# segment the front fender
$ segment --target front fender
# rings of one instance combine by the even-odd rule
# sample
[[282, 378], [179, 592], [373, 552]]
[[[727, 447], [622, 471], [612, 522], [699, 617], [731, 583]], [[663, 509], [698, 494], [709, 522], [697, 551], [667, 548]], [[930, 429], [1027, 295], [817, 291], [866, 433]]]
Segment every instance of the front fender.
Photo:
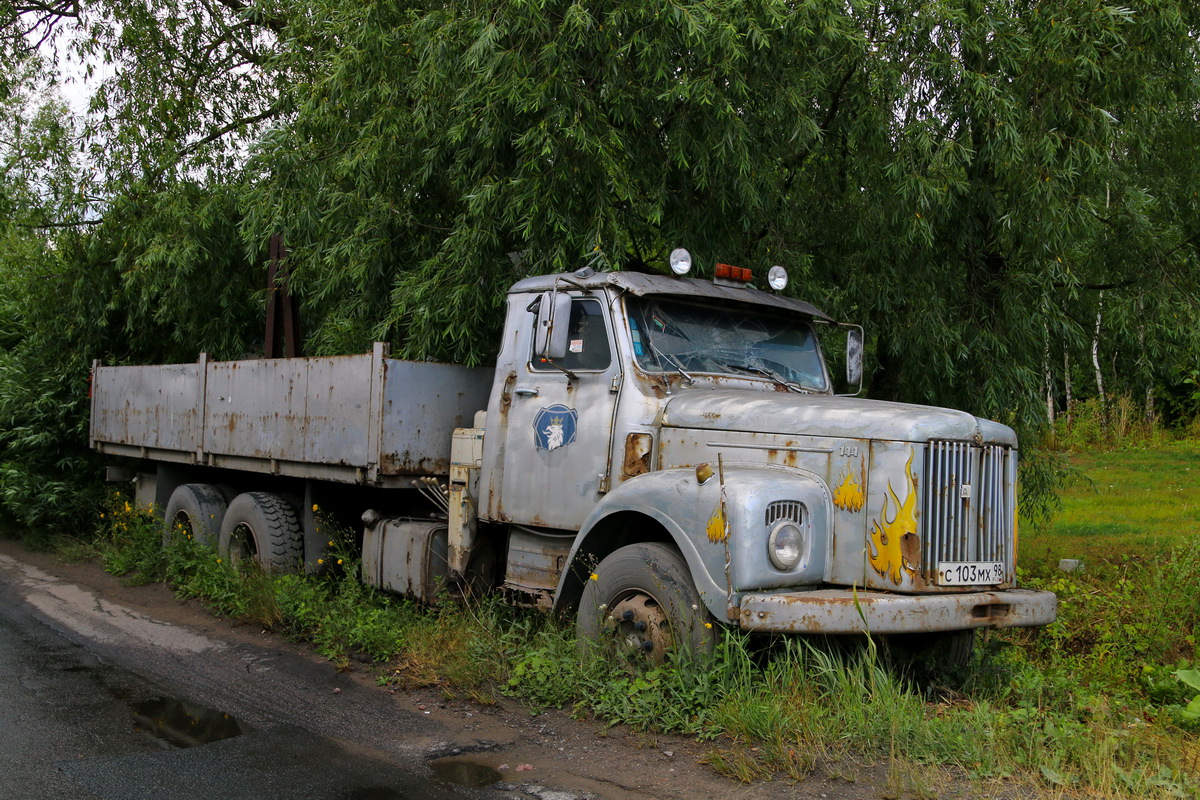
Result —
[[694, 469], [657, 470], [626, 481], [604, 497], [583, 523], [568, 558], [569, 569], [563, 570], [555, 596], [556, 609], [573, 600], [587, 575], [594, 567], [588, 556], [599, 560], [617, 547], [643, 540], [659, 538], [647, 531], [644, 538], [635, 534], [615, 543], [603, 540], [615, 531], [612, 521], [636, 515], [656, 522], [684, 557], [700, 595], [709, 611], [720, 619], [726, 619], [728, 594], [724, 576], [724, 548], [720, 546], [720, 561], [707, 557], [698, 547], [697, 534], [703, 538], [706, 521], [716, 507], [720, 496], [720, 488], [716, 478], [699, 485]]
[[[704, 604], [717, 619], [729, 619], [729, 608], [736, 609], [741, 591], [814, 585], [824, 580], [829, 558], [829, 522], [831, 518], [831, 492], [817, 476], [782, 466], [726, 464], [724, 468], [725, 526], [720, 524], [722, 484], [716, 475], [701, 484], [692, 468], [671, 469], [648, 473], [629, 480], [604, 497], [583, 524], [568, 558], [569, 569], [563, 571], [556, 594], [556, 608], [573, 600], [595, 563], [618, 546], [663, 537], [656, 532], [627, 531], [633, 515], [656, 523], [684, 557]], [[802, 524], [808, 541], [804, 559], [793, 570], [781, 571], [770, 564], [766, 549], [770, 529], [767, 510], [774, 504], [791, 504], [804, 510]]]

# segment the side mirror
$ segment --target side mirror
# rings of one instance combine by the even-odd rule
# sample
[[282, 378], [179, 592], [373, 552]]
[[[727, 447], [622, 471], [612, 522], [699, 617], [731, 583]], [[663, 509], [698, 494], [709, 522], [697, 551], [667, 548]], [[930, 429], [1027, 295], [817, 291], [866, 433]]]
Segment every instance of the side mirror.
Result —
[[854, 387], [854, 395], [861, 391], [863, 378], [864, 335], [861, 327], [857, 326], [847, 328], [846, 353], [846, 378], [848, 385]]
[[564, 358], [567, 354], [569, 341], [569, 328], [571, 309], [571, 297], [567, 294], [551, 291], [542, 294], [537, 304], [534, 349], [535, 355], [552, 361]]

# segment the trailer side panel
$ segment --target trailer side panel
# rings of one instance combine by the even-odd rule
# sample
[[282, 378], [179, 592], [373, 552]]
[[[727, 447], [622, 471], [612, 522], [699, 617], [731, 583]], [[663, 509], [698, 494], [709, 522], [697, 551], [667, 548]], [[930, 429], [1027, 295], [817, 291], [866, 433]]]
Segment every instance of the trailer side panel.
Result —
[[281, 475], [377, 485], [408, 486], [408, 475], [448, 475], [453, 428], [472, 426], [475, 412], [486, 408], [493, 369], [384, 359], [382, 345], [372, 354], [319, 358], [269, 359], [142, 367], [96, 367], [93, 376], [92, 445], [102, 452]]

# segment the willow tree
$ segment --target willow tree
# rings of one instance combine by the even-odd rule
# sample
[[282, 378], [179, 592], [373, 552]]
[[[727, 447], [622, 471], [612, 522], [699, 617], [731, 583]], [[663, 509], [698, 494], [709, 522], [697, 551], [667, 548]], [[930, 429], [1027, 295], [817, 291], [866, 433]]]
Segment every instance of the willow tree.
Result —
[[[276, 73], [246, 66], [266, 61], [273, 50], [272, 21], [226, 5], [161, 1], [29, 2], [0, 2], [0, 315], [0, 510], [43, 535], [48, 524], [77, 533], [96, 509], [98, 465], [87, 451], [87, 380], [92, 360], [151, 362], [194, 359], [199, 349], [232, 358], [246, 353], [260, 313], [261, 279], [247, 259], [238, 237], [241, 162], [247, 135], [279, 113], [272, 87]], [[54, 86], [63, 81], [86, 81], [95, 95], [70, 107]]]
[[1163, 292], [1196, 284], [1196, 249], [1179, 246], [1200, 227], [1186, 194], [1195, 181], [1155, 182], [1170, 165], [1164, 160], [1196, 128], [1196, 9], [1184, 2], [1147, 3], [1133, 10], [1062, 2], [694, 2], [661, 8], [631, 3], [491, 2], [421, 4], [379, 3], [315, 14], [310, 30], [330, 48], [302, 59], [326, 64], [290, 90], [292, 116], [259, 143], [243, 232], [250, 243], [283, 229], [294, 248], [294, 274], [320, 351], [360, 349], [372, 338], [390, 338], [409, 356], [486, 361], [494, 348], [500, 294], [513, 277], [594, 262], [617, 268], [660, 267], [669, 248], [686, 244], [705, 265], [721, 258], [757, 268], [783, 262], [798, 276], [794, 290], [876, 331], [876, 395], [954, 404], [1008, 419], [1032, 419], [1038, 412], [1046, 330], [1075, 347], [1085, 331], [1071, 315], [1101, 286], [1135, 290], [1161, 342], [1178, 345]]
[[[1080, 363], [1093, 329], [1098, 293], [1105, 291], [1105, 350], [1128, 385], [1175, 381], [1197, 352], [1198, 172], [1200, 7], [1186, 0], [1146, 0], [1135, 8], [1011, 0], [697, 0], [668, 4], [503, 0], [248, 2], [244, 0], [0, 0], [0, 102], [45, 84], [56, 72], [35, 44], [54, 40], [97, 89], [88, 110], [54, 139], [62, 203], [46, 203], [46, 178], [25, 179], [6, 168], [2, 199], [26, 227], [4, 241], [2, 286], [20, 286], [0, 306], [19, 310], [9, 361], [81, 371], [91, 357], [143, 361], [251, 353], [262, 316], [262, 251], [269, 235], [281, 231], [291, 249], [291, 287], [302, 299], [310, 353], [356, 352], [387, 338], [403, 356], [486, 362], [496, 350], [501, 293], [518, 276], [577, 267], [659, 269], [671, 247], [687, 245], [703, 269], [720, 260], [755, 268], [786, 264], [794, 292], [873, 331], [874, 395], [952, 405], [1013, 421], [1041, 419], [1048, 344]], [[66, 384], [6, 405], [4, 423], [23, 431], [68, 390]], [[4, 132], [36, 114], [5, 104]], [[46, 453], [82, 446], [77, 434], [61, 434]], [[21, 452], [0, 436], [0, 459], [19, 464]], [[31, 251], [55, 264], [39, 283]]]

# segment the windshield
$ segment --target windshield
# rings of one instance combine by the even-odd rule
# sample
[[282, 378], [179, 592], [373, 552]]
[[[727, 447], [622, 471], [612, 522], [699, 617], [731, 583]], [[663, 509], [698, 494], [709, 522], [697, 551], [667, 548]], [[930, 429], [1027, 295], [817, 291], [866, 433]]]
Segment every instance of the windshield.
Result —
[[806, 321], [767, 314], [761, 310], [733, 306], [724, 308], [698, 303], [652, 296], [626, 297], [626, 304], [634, 352], [640, 366], [649, 371], [697, 373], [754, 374], [806, 391], [827, 392], [827, 383], [813, 330]]

